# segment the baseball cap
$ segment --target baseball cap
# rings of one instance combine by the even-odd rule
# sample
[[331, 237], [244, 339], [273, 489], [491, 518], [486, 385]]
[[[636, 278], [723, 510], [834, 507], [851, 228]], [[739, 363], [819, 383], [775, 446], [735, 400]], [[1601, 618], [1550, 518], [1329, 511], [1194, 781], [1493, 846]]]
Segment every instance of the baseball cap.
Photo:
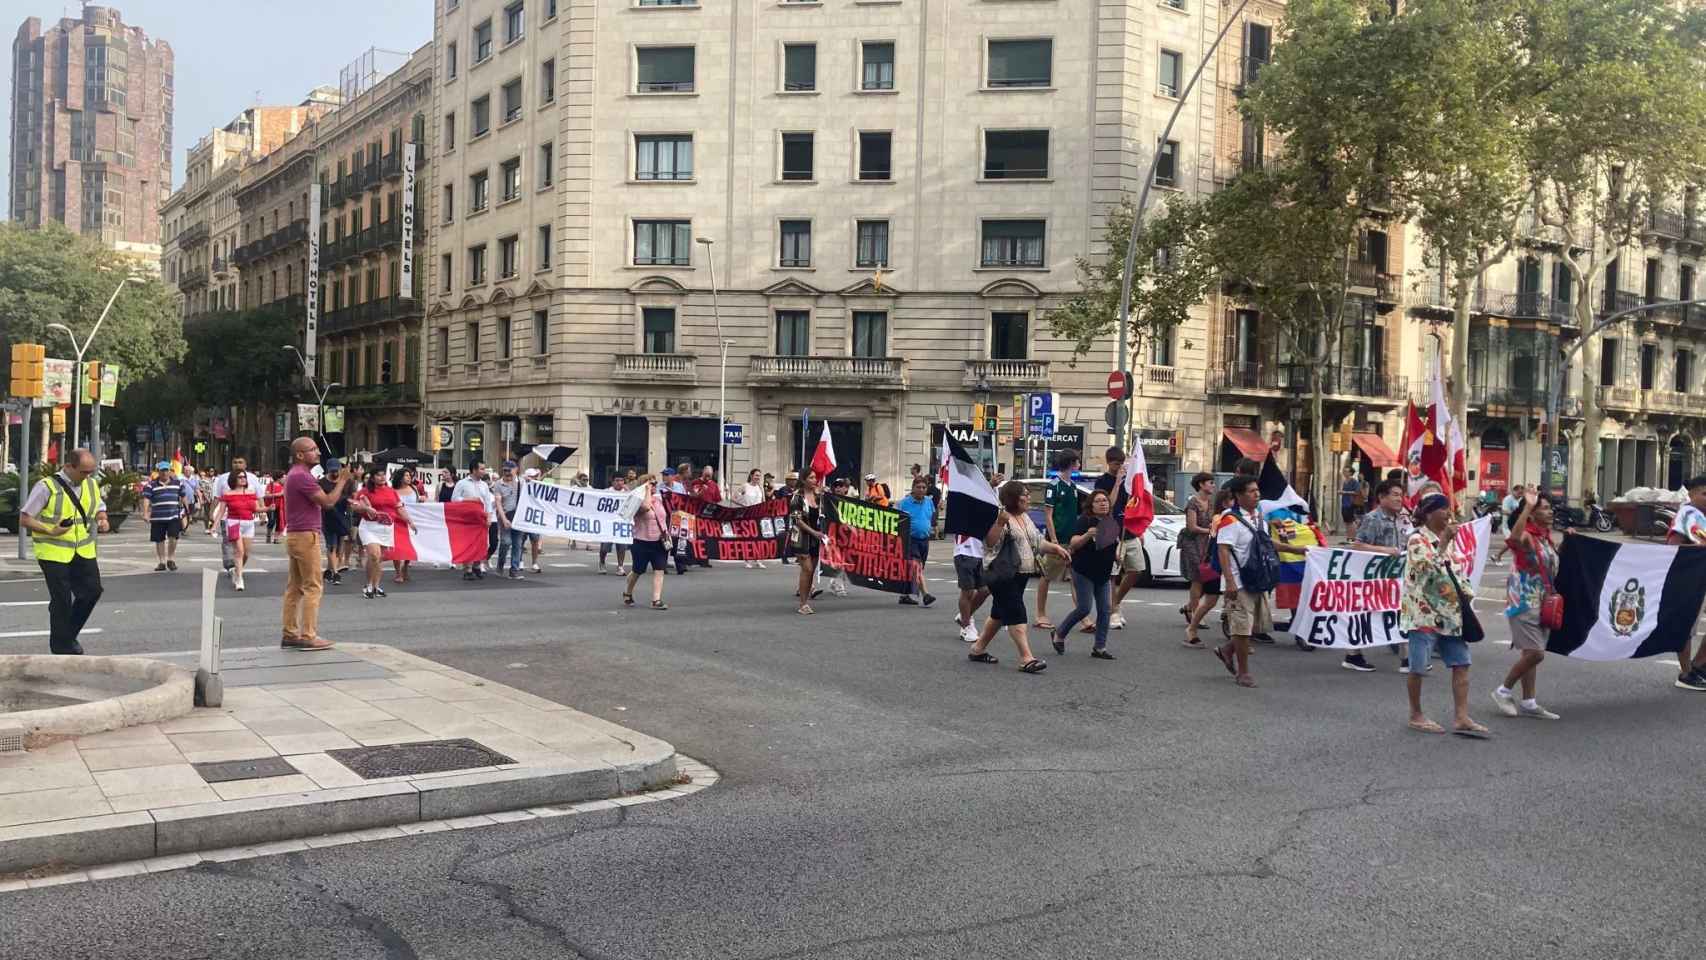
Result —
[[167, 470], [171, 469], [171, 462], [163, 460], [156, 463], [155, 468], [157, 470]]
[[873, 481], [878, 479], [877, 475], [873, 473], [865, 475], [864, 479], [868, 481]]
[[510, 459], [506, 459], [502, 465], [504, 468], [513, 469], [517, 467], [517, 461]]
[[541, 475], [540, 470], [536, 468], [528, 468], [523, 473], [524, 477], [530, 478], [534, 478]]
[[843, 477], [836, 477], [831, 480], [831, 486], [848, 486], [850, 482], [849, 478]]
[[673, 476], [677, 475], [677, 471], [674, 468], [666, 467], [660, 471], [660, 475], [665, 476]]
[[330, 472], [340, 470], [342, 466], [341, 462], [337, 458], [332, 458], [324, 461], [323, 465], [325, 472]]

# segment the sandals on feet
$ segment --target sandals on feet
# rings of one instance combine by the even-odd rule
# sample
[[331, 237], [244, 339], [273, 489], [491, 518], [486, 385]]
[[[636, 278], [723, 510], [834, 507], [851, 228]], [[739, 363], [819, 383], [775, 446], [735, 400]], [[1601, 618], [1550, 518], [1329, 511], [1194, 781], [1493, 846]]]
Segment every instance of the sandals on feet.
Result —
[[999, 662], [998, 658], [985, 652], [973, 653], [968, 654], [968, 660], [979, 663], [994, 664]]
[[1409, 721], [1408, 726], [1412, 730], [1423, 733], [1434, 734], [1442, 734], [1446, 731], [1438, 723], [1429, 719], [1424, 719], [1419, 721], [1413, 720]]
[[813, 615], [815, 612], [809, 604], [803, 604], [797, 608], [797, 613], [801, 615]]
[[1019, 667], [1020, 672], [1031, 674], [1039, 673], [1046, 669], [1047, 662], [1039, 658], [1032, 658]]
[[630, 593], [624, 593], [622, 596], [623, 604], [626, 606], [633, 606], [635, 602], [633, 595]]
[[1248, 688], [1255, 688], [1257, 684], [1253, 677], [1248, 673], [1235, 675], [1235, 682], [1237, 686]]
[[655, 600], [651, 602], [651, 608], [655, 610], [667, 610], [668, 606], [666, 603], [660, 600]]
[[1065, 639], [1055, 634], [1051, 633], [1051, 644], [1057, 655], [1064, 655], [1066, 651]]
[[1113, 660], [1117, 658], [1104, 648], [1095, 648], [1090, 652], [1090, 657], [1094, 659], [1109, 660]]
[[1450, 733], [1456, 736], [1473, 739], [1490, 739], [1490, 733], [1487, 727], [1471, 720], [1468, 726], [1454, 726]]
[[1215, 648], [1214, 652], [1216, 656], [1222, 663], [1228, 672], [1236, 677], [1237, 673], [1233, 652], [1225, 646]]
[[1034, 626], [1040, 629], [1054, 631], [1055, 625], [1046, 618], [1040, 617], [1035, 621]]

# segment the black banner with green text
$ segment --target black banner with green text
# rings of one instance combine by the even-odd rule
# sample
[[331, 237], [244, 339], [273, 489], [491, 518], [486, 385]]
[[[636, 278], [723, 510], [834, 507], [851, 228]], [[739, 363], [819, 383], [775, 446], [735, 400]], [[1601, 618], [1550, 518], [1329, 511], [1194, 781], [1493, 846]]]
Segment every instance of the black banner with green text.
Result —
[[909, 593], [913, 587], [908, 555], [909, 519], [900, 511], [857, 500], [824, 495], [822, 499], [826, 540], [819, 556], [824, 565], [845, 572], [852, 583], [871, 589], [899, 594]]

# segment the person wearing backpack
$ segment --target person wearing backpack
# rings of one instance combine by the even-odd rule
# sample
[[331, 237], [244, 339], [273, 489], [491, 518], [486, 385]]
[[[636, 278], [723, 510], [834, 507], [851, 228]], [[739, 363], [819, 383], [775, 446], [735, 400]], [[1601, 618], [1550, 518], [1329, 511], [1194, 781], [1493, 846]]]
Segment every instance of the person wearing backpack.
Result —
[[1230, 640], [1216, 649], [1215, 653], [1240, 687], [1257, 686], [1247, 667], [1252, 636], [1274, 629], [1266, 595], [1277, 584], [1279, 569], [1278, 555], [1259, 512], [1260, 488], [1255, 477], [1241, 476], [1230, 482], [1229, 488], [1234, 497], [1234, 504], [1218, 518], [1215, 525], [1216, 549], [1225, 583], [1224, 594]]

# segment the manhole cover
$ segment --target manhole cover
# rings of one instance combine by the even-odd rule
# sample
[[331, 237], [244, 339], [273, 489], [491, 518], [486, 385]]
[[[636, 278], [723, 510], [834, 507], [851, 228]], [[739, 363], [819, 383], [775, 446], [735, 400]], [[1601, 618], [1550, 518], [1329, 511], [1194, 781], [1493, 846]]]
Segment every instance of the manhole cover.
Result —
[[292, 775], [300, 772], [281, 757], [270, 757], [224, 762], [199, 763], [192, 765], [205, 782], [214, 783]]
[[334, 750], [326, 751], [329, 755], [365, 779], [425, 774], [513, 763], [511, 758], [491, 750], [470, 739], [454, 739]]

